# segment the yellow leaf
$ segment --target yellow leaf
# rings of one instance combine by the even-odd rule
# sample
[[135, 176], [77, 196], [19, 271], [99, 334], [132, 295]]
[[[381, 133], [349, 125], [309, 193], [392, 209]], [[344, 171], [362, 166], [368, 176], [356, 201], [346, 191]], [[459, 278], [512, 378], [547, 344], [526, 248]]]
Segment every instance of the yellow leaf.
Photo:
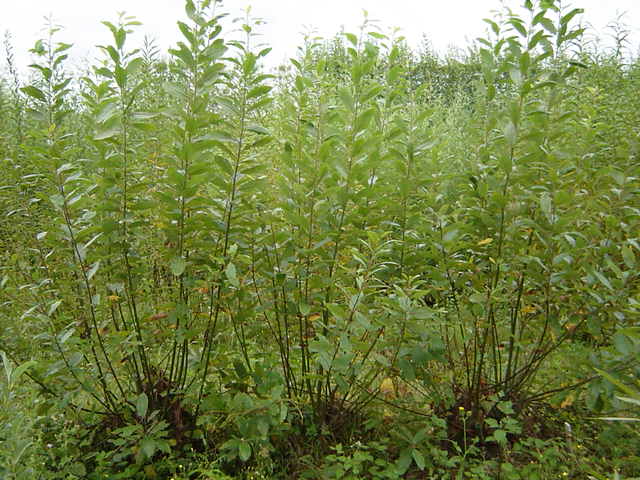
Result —
[[492, 241], [493, 243], [493, 238], [485, 238], [485, 239], [478, 242], [477, 244], [478, 246], [482, 246], [490, 244]]
[[565, 408], [572, 405], [573, 404], [575, 399], [573, 394], [571, 394], [567, 396], [560, 405], [560, 408]]
[[157, 473], [153, 465], [148, 465], [144, 467], [144, 471], [146, 475], [147, 478], [153, 479], [157, 477]]
[[393, 398], [395, 395], [395, 387], [392, 379], [388, 377], [382, 381], [382, 382], [380, 386], [380, 392], [387, 397]]

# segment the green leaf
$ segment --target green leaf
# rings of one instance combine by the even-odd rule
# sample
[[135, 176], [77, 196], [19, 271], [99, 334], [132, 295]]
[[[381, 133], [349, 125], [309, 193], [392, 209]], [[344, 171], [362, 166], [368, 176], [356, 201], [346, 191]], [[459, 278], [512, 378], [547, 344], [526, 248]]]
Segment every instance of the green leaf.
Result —
[[631, 248], [626, 245], [622, 247], [622, 256], [624, 261], [626, 265], [629, 269], [634, 269], [636, 265], [636, 260], [635, 255]]
[[257, 134], [264, 135], [270, 135], [270, 131], [265, 128], [259, 125], [254, 124], [247, 127], [247, 130]]
[[58, 342], [61, 346], [62, 345], [72, 336], [75, 330], [74, 328], [69, 328], [69, 329], [65, 331], [61, 334], [58, 337]]
[[620, 417], [597, 417], [601, 420], [610, 421], [631, 422], [640, 422], [640, 418]]
[[179, 49], [169, 49], [169, 53], [174, 56], [181, 60], [187, 67], [191, 67], [194, 65], [194, 61], [193, 56], [187, 47], [182, 42], [178, 42]]
[[412, 449], [412, 455], [413, 459], [418, 467], [421, 471], [424, 470], [425, 466], [425, 461], [424, 457], [420, 451], [416, 449]]
[[338, 94], [340, 98], [340, 99], [343, 103], [350, 111], [354, 111], [354, 100], [351, 93], [350, 89], [346, 87], [339, 89]]
[[247, 99], [250, 99], [261, 96], [269, 92], [272, 88], [271, 86], [263, 85], [254, 88], [250, 90], [247, 94]]
[[637, 393], [639, 393], [638, 398], [624, 397], [620, 396], [616, 396], [617, 399], [621, 401], [635, 405], [640, 407], [640, 392]]
[[51, 304], [47, 312], [47, 316], [52, 316], [61, 304], [62, 302], [62, 300], [57, 300]]
[[237, 359], [233, 361], [233, 365], [237, 375], [239, 379], [244, 379], [248, 376], [248, 372], [243, 362]]
[[179, 21], [178, 20], [177, 24], [181, 32], [191, 45], [193, 46], [197, 45], [197, 42], [196, 37], [193, 33], [190, 27], [183, 22]]
[[403, 475], [410, 467], [413, 460], [413, 449], [405, 449], [401, 454], [396, 462], [396, 466], [398, 470], [398, 474]]
[[230, 283], [235, 287], [239, 287], [239, 281], [237, 277], [237, 275], [236, 268], [234, 264], [230, 262], [225, 269], [225, 273]]
[[561, 17], [560, 22], [562, 25], [566, 25], [577, 15], [582, 14], [584, 13], [584, 9], [580, 8], [575, 8], [565, 15]]
[[87, 278], [87, 280], [91, 280], [92, 278], [98, 270], [100, 266], [101, 261], [99, 260], [92, 264], [92, 265], [86, 274]]
[[633, 341], [627, 337], [624, 333], [620, 332], [616, 332], [613, 336], [613, 343], [617, 351], [623, 355], [627, 356], [634, 352], [635, 350]]
[[47, 99], [45, 95], [41, 90], [34, 86], [28, 86], [21, 88], [21, 91], [33, 98], [43, 102], [47, 102]]
[[[8, 377], [9, 383], [13, 383], [17, 382], [22, 375], [27, 372], [31, 368], [38, 364], [35, 360], [31, 360], [22, 364], [14, 369], [11, 373], [10, 378]], [[3, 362], [7, 362], [9, 360], [3, 355]], [[5, 371], [6, 369], [6, 363], [5, 365]]]
[[356, 35], [352, 33], [345, 32], [344, 35], [351, 44], [355, 47], [357, 47], [358, 43], [358, 39]]
[[458, 229], [454, 228], [448, 230], [443, 234], [442, 241], [445, 243], [449, 243], [453, 241], [458, 237], [459, 231]]
[[142, 57], [136, 57], [131, 60], [126, 66], [126, 71], [129, 75], [133, 75], [134, 74], [144, 65], [144, 61]]
[[140, 449], [146, 459], [151, 459], [155, 453], [157, 449], [157, 442], [153, 438], [145, 437], [140, 443]]
[[551, 196], [547, 193], [543, 193], [540, 198], [539, 202], [541, 210], [549, 222], [549, 223], [553, 223], [552, 206]]
[[148, 399], [147, 394], [143, 392], [137, 397], [136, 404], [136, 412], [139, 417], [142, 418], [146, 417], [148, 409]]
[[614, 289], [612, 285], [608, 279], [600, 272], [596, 270], [593, 270], [593, 274], [603, 286], [605, 286], [608, 290], [613, 291]]
[[504, 136], [509, 146], [514, 146], [517, 141], [517, 128], [512, 121], [508, 121], [503, 130]]
[[490, 19], [485, 18], [485, 19], [482, 20], [487, 23], [491, 28], [493, 32], [495, 35], [499, 35], [500, 29], [497, 23]]
[[72, 48], [73, 44], [69, 44], [60, 42], [61, 43], [58, 43], [54, 51], [55, 54], [61, 53], [71, 48]]
[[493, 437], [496, 441], [498, 443], [502, 445], [506, 444], [507, 439], [507, 435], [506, 431], [502, 430], [498, 429], [500, 430], [495, 430], [493, 433]]
[[369, 124], [373, 118], [375, 114], [375, 108], [370, 108], [358, 116], [355, 123], [354, 128], [354, 132], [358, 133], [366, 129]]
[[552, 34], [556, 34], [557, 30], [552, 21], [547, 18], [540, 18], [539, 21], [548, 32]]
[[239, 457], [242, 462], [246, 462], [251, 456], [251, 447], [250, 443], [243, 439], [241, 439], [238, 443], [238, 451]]
[[607, 372], [603, 371], [604, 370], [595, 369], [600, 375], [611, 383], [615, 386], [621, 391], [630, 397], [635, 398], [640, 398], [640, 391], [636, 390], [629, 386], [623, 383], [612, 375]]
[[260, 58], [265, 56], [269, 54], [272, 50], [272, 48], [270, 47], [268, 47], [261, 50], [257, 53], [257, 57]]
[[85, 467], [82, 463], [76, 462], [71, 464], [68, 468], [68, 473], [77, 477], [83, 478], [86, 476], [87, 472]]
[[521, 36], [525, 37], [527, 36], [527, 32], [521, 20], [520, 20], [516, 18], [513, 18], [506, 23], [508, 23], [513, 26], [513, 27]]
[[5, 372], [6, 379], [9, 383], [11, 380], [13, 370], [12, 366], [6, 354], [6, 352], [2, 351], [0, 351], [0, 356], [2, 359], [3, 365]]
[[183, 274], [185, 270], [186, 266], [186, 262], [184, 258], [175, 256], [171, 260], [169, 266], [171, 271], [175, 276], [179, 276]]
[[494, 56], [491, 50], [483, 48], [479, 50], [482, 63], [483, 71], [486, 75], [491, 75], [495, 67]]
[[115, 126], [117, 127], [114, 127], [99, 131], [94, 137], [94, 140], [100, 141], [101, 140], [105, 140], [111, 138], [120, 134], [121, 130], [119, 126]]

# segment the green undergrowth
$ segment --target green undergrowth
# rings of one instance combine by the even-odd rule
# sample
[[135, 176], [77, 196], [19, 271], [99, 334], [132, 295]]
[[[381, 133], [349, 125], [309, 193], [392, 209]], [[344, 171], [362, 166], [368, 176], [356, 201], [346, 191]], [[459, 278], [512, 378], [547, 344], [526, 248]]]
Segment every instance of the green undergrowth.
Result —
[[9, 34], [4, 38], [6, 71], [0, 79], [0, 214], [0, 348], [3, 370], [0, 394], [0, 473], [6, 479], [237, 479], [280, 478], [339, 479], [599, 479], [639, 477], [640, 252], [639, 68], [621, 36], [612, 52], [584, 40], [578, 21], [582, 11], [550, 0], [526, 1], [516, 11], [505, 7], [486, 21], [487, 33], [466, 51], [440, 56], [426, 43], [416, 51], [365, 16], [361, 28], [328, 41], [305, 37], [294, 58], [269, 74], [264, 66], [271, 49], [260, 41], [261, 20], [247, 13], [227, 32], [223, 5], [216, 0], [185, 1], [185, 18], [177, 23], [182, 40], [164, 54], [147, 38], [140, 49], [130, 47], [141, 22], [124, 14], [102, 25], [111, 33], [111, 43], [97, 47], [101, 57], [79, 73], [66, 68], [71, 46], [55, 24], [34, 46], [28, 81], [17, 73]]

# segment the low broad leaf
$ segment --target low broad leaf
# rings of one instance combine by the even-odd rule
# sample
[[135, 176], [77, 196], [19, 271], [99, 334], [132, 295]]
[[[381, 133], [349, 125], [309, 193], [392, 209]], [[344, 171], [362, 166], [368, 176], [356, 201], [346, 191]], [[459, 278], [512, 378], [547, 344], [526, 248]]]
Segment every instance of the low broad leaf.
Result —
[[250, 443], [245, 440], [240, 440], [238, 443], [238, 451], [239, 457], [241, 461], [246, 462], [251, 456], [251, 447]]
[[146, 416], [148, 409], [148, 399], [147, 394], [143, 392], [137, 397], [136, 404], [136, 412], [139, 417], [143, 418]]
[[413, 459], [420, 470], [424, 470], [425, 466], [425, 461], [424, 457], [420, 451], [416, 449], [413, 449], [412, 454]]
[[497, 430], [493, 432], [493, 436], [497, 443], [501, 444], [502, 445], [506, 444], [507, 439], [507, 435], [505, 431], [503, 430]]
[[399, 471], [397, 473], [401, 475], [405, 473], [410, 467], [413, 460], [412, 450], [404, 450], [396, 462], [396, 467]]
[[140, 449], [143, 454], [147, 459], [151, 459], [155, 453], [157, 449], [155, 441], [151, 438], [146, 437], [141, 441], [140, 445]]

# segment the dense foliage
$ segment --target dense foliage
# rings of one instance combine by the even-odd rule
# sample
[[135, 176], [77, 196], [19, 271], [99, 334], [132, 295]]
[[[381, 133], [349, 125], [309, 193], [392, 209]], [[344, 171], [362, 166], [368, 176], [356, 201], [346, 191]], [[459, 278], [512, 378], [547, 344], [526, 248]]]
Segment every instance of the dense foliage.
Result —
[[581, 9], [563, 9], [550, 0], [526, 1], [520, 11], [505, 10], [487, 22], [488, 32], [468, 53], [442, 57], [427, 47], [413, 53], [400, 38], [385, 36], [366, 17], [361, 29], [327, 42], [307, 38], [289, 64], [268, 75], [262, 65], [270, 49], [256, 40], [260, 23], [248, 15], [238, 23], [240, 35], [221, 29], [221, 5], [214, 0], [186, 1], [186, 19], [177, 24], [183, 38], [165, 59], [150, 40], [140, 50], [128, 48], [139, 23], [126, 15], [103, 25], [112, 32], [112, 44], [99, 47], [105, 58], [79, 76], [64, 67], [70, 46], [55, 26], [31, 51], [35, 60], [28, 83], [17, 73], [9, 36], [5, 38], [7, 72], [0, 81], [1, 230], [0, 349], [4, 371], [0, 394], [0, 467], [5, 478], [201, 478], [598, 478], [640, 476], [639, 436], [631, 421], [640, 403], [640, 268], [639, 62], [624, 56], [621, 44], [609, 55], [587, 45], [575, 23]]

